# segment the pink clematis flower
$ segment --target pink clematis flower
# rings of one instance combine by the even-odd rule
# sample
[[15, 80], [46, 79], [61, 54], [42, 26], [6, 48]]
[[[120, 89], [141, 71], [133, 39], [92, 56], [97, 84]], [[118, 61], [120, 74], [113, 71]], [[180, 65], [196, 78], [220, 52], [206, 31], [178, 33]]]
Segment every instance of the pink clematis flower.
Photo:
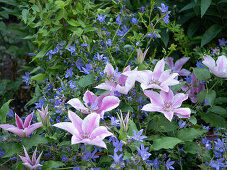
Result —
[[32, 157], [32, 161], [30, 158], [24, 146], [23, 145], [25, 156], [24, 158], [24, 156], [20, 156], [19, 154], [19, 158], [20, 157], [22, 161], [24, 166], [31, 170], [35, 170], [42, 166], [43, 165], [39, 164], [42, 153], [41, 151], [41, 153], [36, 160], [36, 156], [37, 148], [35, 150]]
[[218, 77], [227, 78], [227, 57], [223, 55], [219, 56], [215, 64], [215, 60], [212, 57], [208, 55], [205, 55], [203, 56], [204, 60], [202, 63], [208, 67], [211, 73], [212, 73], [216, 76]]
[[54, 126], [67, 131], [73, 135], [71, 139], [71, 144], [84, 143], [84, 144], [95, 145], [101, 147], [106, 148], [106, 145], [103, 140], [105, 137], [113, 135], [112, 133], [108, 131], [106, 127], [102, 126], [99, 126], [100, 119], [100, 115], [95, 113], [92, 113], [86, 116], [84, 120], [83, 120], [77, 115], [73, 112], [72, 111], [68, 111], [68, 113], [69, 119], [73, 122], [63, 122], [52, 125]]
[[166, 62], [170, 69], [175, 73], [177, 73], [181, 76], [188, 76], [190, 73], [191, 72], [185, 69], [182, 69], [182, 66], [191, 58], [189, 57], [185, 57], [180, 59], [175, 62], [175, 64], [173, 63], [173, 59], [172, 57], [168, 57], [166, 58], [167, 62]]
[[179, 93], [175, 95], [173, 94], [172, 90], [168, 90], [170, 91], [168, 92], [161, 91], [160, 94], [151, 90], [146, 90], [145, 89], [144, 94], [150, 98], [151, 102], [150, 104], [145, 104], [147, 105], [143, 106], [142, 110], [146, 111], [150, 111], [150, 112], [154, 111], [163, 113], [166, 118], [170, 121], [172, 120], [174, 114], [180, 118], [189, 118], [191, 112], [189, 108], [179, 108], [182, 104], [182, 102], [188, 98], [188, 96], [187, 94]]
[[99, 113], [102, 119], [103, 117], [105, 112], [110, 111], [114, 109], [119, 106], [120, 101], [117, 97], [113, 96], [108, 96], [102, 95], [98, 97], [93, 93], [88, 90], [87, 90], [84, 95], [83, 100], [85, 103], [85, 107], [78, 98], [74, 98], [69, 100], [68, 103], [74, 107], [76, 109], [86, 114], [93, 113], [91, 112], [96, 112], [98, 115]]
[[188, 95], [192, 102], [195, 103], [197, 102], [197, 94], [198, 94], [205, 89], [205, 87], [203, 83], [202, 85], [196, 77], [194, 73], [192, 73], [191, 77], [190, 90], [188, 91]]
[[143, 80], [139, 83], [141, 83], [141, 88], [144, 90], [151, 88], [155, 89], [159, 89], [164, 91], [167, 92], [169, 91], [169, 86], [175, 85], [180, 83], [179, 82], [179, 81], [175, 79], [174, 79], [177, 75], [178, 77], [178, 73], [172, 73], [171, 75], [171, 70], [166, 70], [164, 71], [165, 62], [163, 58], [162, 60], [158, 61], [158, 62], [155, 67], [153, 72], [148, 70], [144, 71], [143, 70], [139, 76], [141, 76], [140, 80]]
[[146, 55], [148, 50], [149, 50], [149, 48], [144, 51], [144, 54], [140, 48], [139, 47], [137, 54], [137, 62], [138, 64], [142, 64]]
[[42, 110], [40, 110], [38, 109], [39, 114], [42, 120], [42, 124], [46, 126], [49, 124], [50, 117], [50, 113], [48, 111], [48, 106], [46, 106], [45, 110], [42, 106]]
[[[105, 66], [104, 72], [107, 76], [107, 81], [106, 79], [105, 83], [101, 83], [101, 84], [95, 87], [96, 88], [100, 89], [109, 90], [111, 91], [111, 95], [113, 95], [115, 91], [119, 91], [118, 92], [123, 94], [127, 94], [130, 89], [132, 89], [135, 83], [135, 80], [131, 79], [130, 79], [125, 75], [118, 72], [118, 69], [114, 70], [113, 66], [109, 63], [107, 63], [106, 68]], [[127, 66], [123, 71], [123, 73], [131, 70], [130, 66]]]
[[42, 123], [41, 122], [30, 125], [31, 124], [32, 116], [33, 118], [33, 113], [29, 114], [26, 118], [24, 124], [21, 118], [16, 114], [15, 115], [16, 123], [17, 127], [13, 126], [15, 125], [5, 124], [1, 124], [0, 127], [6, 130], [16, 134], [17, 135], [23, 138], [24, 137], [26, 137], [30, 135], [33, 131], [42, 126]]

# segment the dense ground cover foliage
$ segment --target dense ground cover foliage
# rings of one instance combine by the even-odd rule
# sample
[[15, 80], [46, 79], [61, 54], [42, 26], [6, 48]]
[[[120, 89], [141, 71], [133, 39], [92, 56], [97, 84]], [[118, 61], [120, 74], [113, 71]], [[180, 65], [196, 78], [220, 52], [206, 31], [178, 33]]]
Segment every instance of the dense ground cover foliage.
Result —
[[[23, 86], [30, 88], [33, 92], [30, 99], [24, 107], [27, 112], [18, 114], [9, 104], [13, 101], [13, 97], [2, 105], [0, 112], [1, 143], [0, 148], [0, 167], [11, 169], [59, 169], [202, 169], [221, 169], [227, 167], [227, 111], [226, 107], [227, 99], [226, 85], [227, 73], [227, 50], [225, 36], [225, 19], [222, 9], [227, 4], [223, 1], [202, 1], [199, 5], [197, 0], [182, 7], [182, 2], [169, 6], [161, 1], [80, 1], [67, 0], [25, 1], [17, 1], [19, 5], [20, 18], [31, 32], [25, 39], [32, 41], [35, 49], [29, 53], [30, 61], [22, 70], [27, 70], [22, 77]], [[183, 12], [200, 6], [201, 22], [209, 20], [209, 10], [213, 11], [216, 5], [220, 6], [220, 21], [210, 22], [206, 31], [197, 28], [193, 19], [185, 35], [184, 23], [179, 22]], [[13, 0], [5, 4], [12, 5]]]

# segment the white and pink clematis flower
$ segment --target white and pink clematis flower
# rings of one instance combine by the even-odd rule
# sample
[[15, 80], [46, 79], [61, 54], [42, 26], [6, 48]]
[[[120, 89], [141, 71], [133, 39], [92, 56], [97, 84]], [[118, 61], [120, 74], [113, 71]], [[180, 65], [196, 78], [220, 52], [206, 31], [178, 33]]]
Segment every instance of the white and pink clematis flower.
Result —
[[174, 78], [178, 76], [178, 73], [172, 73], [171, 75], [171, 70], [165, 70], [164, 72], [165, 62], [163, 58], [162, 60], [158, 61], [152, 73], [152, 71], [145, 70], [147, 71], [141, 71], [140, 74], [138, 73], [139, 78], [140, 76], [139, 80], [143, 80], [139, 83], [141, 83], [141, 87], [143, 90], [150, 89], [150, 88], [164, 90], [162, 91], [168, 92], [169, 90], [169, 86], [179, 84], [179, 81]]
[[26, 137], [30, 135], [33, 131], [42, 126], [42, 123], [41, 122], [37, 123], [31, 125], [31, 121], [33, 116], [33, 113], [29, 114], [26, 118], [24, 124], [21, 118], [16, 114], [15, 115], [16, 123], [17, 127], [13, 126], [15, 125], [5, 124], [1, 124], [0, 127], [1, 128], [16, 134], [17, 135], [23, 138], [24, 137]]
[[24, 146], [23, 145], [25, 156], [24, 158], [24, 156], [20, 156], [19, 154], [19, 158], [20, 157], [22, 161], [24, 166], [31, 170], [35, 170], [42, 166], [43, 165], [39, 164], [42, 153], [42, 151], [36, 160], [36, 156], [37, 148], [35, 150], [32, 157], [32, 161], [30, 158]]
[[191, 58], [189, 57], [185, 57], [180, 59], [175, 62], [175, 64], [173, 63], [173, 59], [172, 57], [168, 57], [166, 58], [167, 62], [166, 62], [170, 69], [175, 73], [177, 73], [181, 76], [188, 76], [190, 73], [191, 72], [185, 69], [182, 69], [182, 66]]
[[215, 61], [212, 57], [208, 55], [204, 55], [203, 57], [204, 59], [205, 60], [201, 62], [208, 67], [211, 73], [213, 73], [215, 76], [223, 78], [227, 78], [227, 57], [223, 55], [219, 56], [216, 62]]
[[102, 126], [99, 126], [100, 119], [100, 115], [95, 113], [92, 113], [86, 116], [83, 121], [78, 115], [71, 111], [68, 111], [68, 115], [71, 122], [63, 122], [52, 125], [54, 126], [67, 131], [73, 135], [71, 139], [71, 144], [75, 144], [82, 143], [90, 145], [95, 145], [101, 147], [106, 148], [106, 145], [104, 141], [103, 140], [105, 137], [113, 135], [112, 133], [108, 131], [106, 127]]
[[74, 107], [76, 109], [86, 114], [88, 114], [94, 112], [95, 112], [100, 115], [101, 118], [103, 118], [105, 112], [110, 111], [114, 109], [119, 106], [120, 101], [117, 97], [113, 96], [108, 96], [102, 95], [98, 97], [93, 93], [88, 90], [84, 93], [83, 100], [85, 104], [85, 106], [83, 105], [81, 101], [77, 98], [70, 99], [67, 103]]
[[[135, 81], [135, 80], [128, 78], [129, 77], [119, 72], [118, 73], [118, 69], [114, 70], [113, 66], [109, 63], [107, 63], [106, 68], [105, 66], [104, 72], [107, 76], [107, 80], [103, 83], [102, 83], [95, 87], [95, 88], [107, 90], [110, 90], [110, 94], [113, 95], [115, 91], [119, 91], [118, 92], [123, 94], [127, 94], [129, 90], [130, 90], [134, 87]], [[123, 71], [123, 73], [131, 70], [129, 65]]]
[[43, 106], [41, 110], [38, 109], [38, 111], [42, 121], [42, 123], [44, 126], [48, 126], [50, 118], [50, 113], [48, 111], [48, 107], [47, 105], [45, 109], [44, 110]]
[[147, 104], [144, 106], [143, 106], [142, 110], [146, 111], [155, 112], [159, 112], [163, 113], [166, 118], [170, 121], [172, 120], [174, 114], [180, 118], [189, 118], [191, 113], [191, 112], [189, 108], [179, 108], [182, 104], [182, 102], [188, 98], [188, 95], [187, 94], [179, 93], [175, 95], [173, 93], [171, 89], [167, 92], [161, 91], [160, 94], [151, 90], [146, 90], [145, 89], [144, 94], [150, 98], [151, 102], [152, 103]]

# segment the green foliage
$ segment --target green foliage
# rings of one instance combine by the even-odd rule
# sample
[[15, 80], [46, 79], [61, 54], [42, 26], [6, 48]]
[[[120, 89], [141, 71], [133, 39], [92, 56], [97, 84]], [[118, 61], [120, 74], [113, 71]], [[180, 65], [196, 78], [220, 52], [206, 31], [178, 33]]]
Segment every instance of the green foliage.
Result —
[[6, 117], [10, 109], [9, 107], [9, 103], [13, 100], [11, 98], [9, 101], [3, 104], [0, 110], [0, 122], [3, 123], [1, 124], [6, 123]]
[[193, 71], [195, 75], [197, 78], [197, 79], [206, 81], [210, 78], [210, 74], [209, 70], [208, 70], [204, 68], [193, 68]]
[[205, 129], [201, 129], [189, 128], [185, 128], [180, 130], [177, 132], [177, 137], [182, 140], [185, 141], [191, 141], [196, 138], [202, 135], [208, 131]]
[[45, 161], [42, 167], [42, 170], [50, 170], [56, 168], [58, 168], [60, 166], [64, 166], [64, 163], [58, 161], [54, 161], [50, 160], [51, 161]]
[[35, 136], [34, 134], [31, 138], [27, 138], [22, 141], [22, 145], [26, 147], [27, 151], [28, 150], [33, 146], [37, 146], [41, 144], [45, 144], [48, 143], [48, 139], [37, 134]]
[[85, 87], [89, 86], [89, 85], [93, 84], [94, 80], [95, 79], [94, 74], [91, 74], [87, 75], [83, 77], [79, 80], [79, 83], [80, 87], [84, 88]]
[[151, 147], [151, 149], [155, 150], [159, 150], [163, 148], [164, 149], [172, 149], [178, 144], [183, 142], [183, 141], [177, 138], [173, 137], [160, 137], [162, 138], [154, 139], [153, 144]]

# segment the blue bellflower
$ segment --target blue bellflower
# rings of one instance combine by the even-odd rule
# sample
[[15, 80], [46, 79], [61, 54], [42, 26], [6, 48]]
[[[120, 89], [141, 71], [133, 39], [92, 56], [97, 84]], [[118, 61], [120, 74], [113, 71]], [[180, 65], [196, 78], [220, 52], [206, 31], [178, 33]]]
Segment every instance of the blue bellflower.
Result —
[[134, 139], [136, 141], [144, 142], [143, 141], [143, 139], [147, 138], [147, 136], [141, 136], [143, 131], [143, 129], [141, 129], [136, 135], [136, 131], [134, 129], [133, 132], [134, 136], [131, 138]]
[[136, 146], [137, 150], [139, 154], [142, 158], [143, 161], [147, 160], [150, 156], [151, 154], [148, 152], [146, 151], [150, 148], [149, 147], [145, 148], [144, 147], [143, 143], [141, 143], [141, 148], [140, 148]]
[[99, 14], [96, 15], [99, 17], [96, 19], [102, 23], [103, 22], [105, 22], [106, 15], [102, 16], [102, 12], [99, 16]]
[[72, 66], [70, 69], [66, 71], [66, 73], [65, 78], [72, 77], [73, 76], [73, 72], [72, 72], [73, 70]]
[[167, 170], [171, 169], [175, 169], [174, 168], [172, 165], [176, 162], [175, 161], [171, 161], [170, 158], [166, 161], [165, 165], [167, 169]]
[[25, 72], [25, 76], [22, 76], [23, 81], [27, 84], [25, 85], [29, 85], [30, 83], [30, 81], [29, 72]]
[[161, 3], [161, 7], [158, 7], [162, 13], [166, 13], [168, 10], [168, 6], [165, 6], [165, 4]]
[[132, 23], [134, 24], [138, 24], [138, 20], [133, 16], [131, 20]]

